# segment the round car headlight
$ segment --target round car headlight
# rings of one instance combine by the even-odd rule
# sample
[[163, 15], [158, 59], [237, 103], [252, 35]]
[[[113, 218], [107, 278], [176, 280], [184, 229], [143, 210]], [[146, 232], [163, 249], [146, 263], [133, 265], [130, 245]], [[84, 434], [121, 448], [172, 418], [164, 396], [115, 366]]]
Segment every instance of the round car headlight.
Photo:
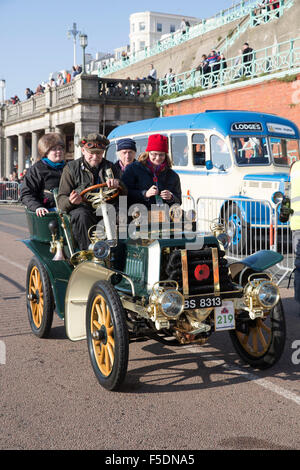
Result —
[[107, 258], [110, 253], [110, 246], [104, 241], [99, 241], [95, 243], [93, 248], [94, 252], [94, 256], [98, 259], [103, 259]]
[[227, 249], [230, 245], [231, 241], [231, 237], [226, 233], [222, 232], [224, 233], [220, 233], [217, 237], [217, 240], [223, 245], [224, 249]]
[[165, 290], [159, 298], [159, 302], [163, 313], [168, 317], [171, 318], [175, 318], [179, 316], [182, 312], [184, 307], [184, 298], [181, 293], [175, 290]]
[[274, 284], [268, 281], [262, 283], [261, 284], [258, 288], [257, 294], [257, 298], [259, 302], [262, 306], [267, 308], [271, 308], [275, 306], [279, 299], [279, 291], [278, 287]]
[[272, 196], [272, 202], [273, 200], [274, 204], [278, 204], [278, 203], [282, 202], [282, 201], [284, 197], [283, 193], [279, 191], [276, 191]]

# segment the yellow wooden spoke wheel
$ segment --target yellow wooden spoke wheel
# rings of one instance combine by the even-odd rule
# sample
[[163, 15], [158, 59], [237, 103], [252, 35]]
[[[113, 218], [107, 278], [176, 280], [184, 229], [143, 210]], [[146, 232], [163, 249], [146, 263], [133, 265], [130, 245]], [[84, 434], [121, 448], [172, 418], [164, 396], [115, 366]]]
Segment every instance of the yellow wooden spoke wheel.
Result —
[[121, 385], [124, 380], [127, 370], [128, 360], [129, 340], [125, 313], [118, 294], [114, 287], [108, 281], [99, 281], [95, 283], [90, 292], [87, 304], [86, 317], [86, 324], [88, 348], [91, 361], [94, 372], [98, 380], [103, 387], [109, 390], [117, 390]]
[[278, 303], [265, 318], [258, 318], [254, 320], [250, 320], [247, 314], [244, 311], [241, 317], [237, 316], [236, 329], [229, 332], [235, 349], [243, 361], [254, 367], [261, 369], [265, 369], [270, 367], [276, 363], [280, 358], [284, 349], [286, 332], [284, 313], [281, 300]]
[[111, 318], [110, 309], [103, 296], [99, 295], [94, 300], [91, 313], [91, 329], [93, 346], [96, 360], [99, 368], [104, 376], [109, 376], [112, 370], [114, 362], [115, 354], [114, 327]]
[[28, 266], [27, 273], [26, 291], [27, 295], [27, 308], [30, 325], [33, 332], [36, 336], [43, 337], [48, 336], [52, 325], [53, 318], [54, 304], [51, 284], [46, 270], [39, 260], [33, 257]]
[[252, 355], [257, 358], [263, 356], [267, 351], [270, 345], [272, 337], [272, 331], [271, 326], [267, 324], [268, 318], [264, 320], [261, 318], [257, 318], [254, 323], [249, 325], [249, 329], [247, 333], [237, 332], [237, 336], [242, 346], [248, 354]]

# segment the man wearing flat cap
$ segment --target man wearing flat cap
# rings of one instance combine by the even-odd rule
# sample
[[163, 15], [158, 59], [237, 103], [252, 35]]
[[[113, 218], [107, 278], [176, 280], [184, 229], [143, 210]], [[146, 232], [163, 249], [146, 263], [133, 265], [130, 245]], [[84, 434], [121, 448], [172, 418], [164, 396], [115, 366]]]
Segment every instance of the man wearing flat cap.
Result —
[[129, 138], [125, 138], [117, 141], [116, 147], [118, 160], [114, 165], [114, 172], [117, 177], [121, 179], [126, 167], [134, 161], [136, 156], [136, 145], [135, 141]]
[[88, 230], [91, 226], [96, 224], [99, 220], [90, 204], [84, 202], [80, 194], [85, 189], [96, 184], [107, 183], [108, 188], [121, 189], [121, 193], [126, 194], [126, 187], [118, 180], [116, 172], [112, 163], [103, 158], [105, 150], [110, 142], [104, 135], [98, 134], [89, 134], [85, 137], [79, 143], [82, 153], [81, 157], [68, 163], [64, 169], [60, 183], [57, 200], [59, 209], [63, 212], [69, 213], [71, 218], [71, 223], [74, 237], [78, 244], [79, 250], [86, 250], [90, 243], [88, 236]]

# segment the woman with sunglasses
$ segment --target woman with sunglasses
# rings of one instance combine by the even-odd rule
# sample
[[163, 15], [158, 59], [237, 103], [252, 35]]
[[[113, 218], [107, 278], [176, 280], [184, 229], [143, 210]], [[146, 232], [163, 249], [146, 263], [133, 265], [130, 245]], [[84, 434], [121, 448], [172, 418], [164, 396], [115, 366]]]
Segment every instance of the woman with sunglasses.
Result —
[[168, 141], [167, 137], [159, 134], [149, 135], [146, 151], [139, 156], [138, 161], [131, 163], [125, 170], [122, 179], [128, 190], [128, 205], [139, 203], [143, 204], [150, 209], [152, 204], [160, 205], [167, 204], [170, 206], [176, 203], [181, 204], [181, 187], [179, 175], [171, 169], [171, 161], [168, 152]]
[[55, 208], [55, 203], [52, 190], [59, 187], [60, 179], [65, 165], [64, 156], [64, 141], [62, 136], [57, 133], [48, 133], [41, 137], [38, 142], [38, 149], [41, 159], [36, 162], [26, 173], [21, 185], [20, 197], [23, 204], [30, 210], [35, 212], [37, 216], [41, 217]]

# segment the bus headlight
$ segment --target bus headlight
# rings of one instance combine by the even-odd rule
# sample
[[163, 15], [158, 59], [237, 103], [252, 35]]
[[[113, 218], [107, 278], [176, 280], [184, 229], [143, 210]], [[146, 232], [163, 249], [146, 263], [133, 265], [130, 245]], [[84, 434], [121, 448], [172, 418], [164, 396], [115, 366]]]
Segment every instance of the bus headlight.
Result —
[[160, 305], [163, 314], [169, 318], [176, 318], [182, 313], [184, 306], [184, 299], [183, 295], [179, 292], [173, 289], [169, 289], [164, 291], [159, 297], [158, 302]]

